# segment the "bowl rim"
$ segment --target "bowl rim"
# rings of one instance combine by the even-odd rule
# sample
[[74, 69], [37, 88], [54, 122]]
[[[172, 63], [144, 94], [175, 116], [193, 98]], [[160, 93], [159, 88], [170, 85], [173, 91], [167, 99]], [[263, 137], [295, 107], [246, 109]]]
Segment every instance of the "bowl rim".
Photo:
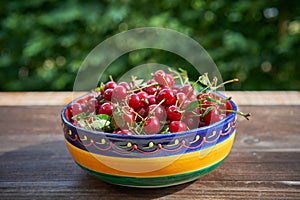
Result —
[[[146, 134], [140, 135], [127, 135], [111, 133], [92, 130], [85, 129], [81, 127], [76, 126], [69, 121], [66, 116], [65, 113], [66, 113], [66, 109], [73, 103], [78, 100], [92, 93], [90, 92], [87, 93], [76, 98], [69, 102], [68, 104], [64, 105], [61, 111], [61, 118], [63, 122], [74, 129], [93, 134], [108, 137], [122, 138], [141, 139], [147, 139], [151, 138], [155, 139], [156, 138], [158, 139], [162, 137], [176, 137], [184, 135], [192, 134], [196, 133], [195, 132], [208, 130], [215, 127], [221, 126], [225, 121], [229, 121], [230, 120], [236, 116], [236, 113], [232, 112], [227, 115], [226, 117], [219, 121], [215, 123], [209, 125], [194, 129], [179, 132], [160, 134], [154, 134], [144, 135]], [[232, 111], [237, 111], [237, 105], [230, 99], [229, 101], [232, 106]], [[216, 94], [220, 97], [226, 99], [227, 97], [219, 92], [213, 92]]]

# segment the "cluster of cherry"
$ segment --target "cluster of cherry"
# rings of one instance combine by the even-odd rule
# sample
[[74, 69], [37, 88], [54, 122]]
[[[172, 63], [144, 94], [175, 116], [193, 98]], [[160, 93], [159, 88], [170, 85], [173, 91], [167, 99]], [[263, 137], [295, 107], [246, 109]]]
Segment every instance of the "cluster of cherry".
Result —
[[[69, 116], [74, 125], [86, 128], [127, 135], [136, 134], [153, 134], [185, 131], [208, 125], [217, 122], [221, 120], [232, 111], [232, 106], [229, 100], [220, 97], [210, 90], [206, 90], [195, 95], [194, 86], [188, 82], [186, 77], [181, 77], [179, 72], [171, 70], [169, 74], [162, 70], [159, 70], [152, 74], [152, 79], [142, 83], [136, 84], [135, 79], [131, 82], [122, 82], [118, 83], [111, 81], [101, 85], [96, 91], [70, 105], [68, 109]], [[174, 84], [174, 79], [179, 77], [183, 81], [181, 85]]]

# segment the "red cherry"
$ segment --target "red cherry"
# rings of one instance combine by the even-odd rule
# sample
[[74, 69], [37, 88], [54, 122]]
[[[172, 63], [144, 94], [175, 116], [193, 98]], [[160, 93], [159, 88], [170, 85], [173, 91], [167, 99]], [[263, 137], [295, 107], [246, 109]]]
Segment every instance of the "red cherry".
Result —
[[112, 95], [112, 99], [116, 99], [116, 100], [120, 101], [126, 98], [127, 94], [127, 92], [126, 88], [120, 85], [116, 86], [113, 90]]
[[122, 86], [128, 91], [131, 89], [129, 83], [125, 82], [121, 82], [117, 85]]
[[180, 121], [173, 121], [169, 124], [169, 128], [170, 132], [177, 132], [186, 131], [187, 129], [186, 124], [184, 122]]
[[108, 89], [114, 89], [117, 85], [117, 83], [113, 81], [110, 81], [106, 83], [105, 86], [105, 90]]
[[172, 86], [172, 91], [175, 95], [179, 92], [180, 88], [179, 86], [175, 85]]
[[171, 121], [180, 121], [182, 115], [178, 107], [174, 105], [171, 106], [166, 109], [167, 118]]
[[88, 94], [88, 95], [78, 100], [77, 103], [83, 104], [87, 103], [90, 99], [94, 98], [94, 94]]
[[76, 102], [72, 104], [69, 108], [69, 109], [71, 116], [74, 116], [79, 114], [83, 112], [82, 107], [80, 103], [76, 103]]
[[[232, 110], [233, 109], [232, 105], [229, 100], [226, 100], [225, 105], [225, 110]], [[226, 115], [230, 114], [230, 112], [226, 112]]]
[[135, 118], [134, 113], [130, 110], [132, 110], [130, 107], [126, 108], [128, 106], [125, 106], [123, 111], [121, 112], [123, 113], [114, 113], [113, 116], [114, 124], [115, 122], [116, 126], [121, 128], [122, 129], [128, 129], [133, 126]]
[[88, 110], [87, 104], [85, 103], [86, 104], [81, 104], [82, 110], [83, 112], [87, 112]]
[[149, 95], [145, 97], [144, 102], [145, 106], [147, 106], [151, 105], [156, 104], [156, 96], [152, 95]]
[[196, 98], [199, 100], [200, 100], [200, 107], [202, 112], [206, 111], [204, 110], [206, 109], [211, 106], [212, 106], [213, 103], [205, 98], [211, 98], [210, 94], [206, 93], [202, 93], [204, 94], [198, 94]]
[[146, 118], [148, 114], [148, 110], [146, 108], [142, 107], [140, 108], [136, 111], [138, 115], [137, 116], [136, 121], [138, 122], [142, 121], [145, 117]]
[[128, 105], [134, 109], [135, 110], [141, 107], [142, 105], [142, 103], [139, 96], [137, 94], [133, 93], [134, 94], [130, 94], [128, 97]]
[[114, 133], [124, 135], [133, 135], [131, 131], [127, 129], [118, 129], [113, 132]]
[[143, 90], [149, 94], [150, 95], [154, 95], [155, 94], [157, 90], [157, 86], [152, 85], [154, 86], [149, 86], [143, 89]]
[[181, 107], [182, 110], [185, 110], [186, 108], [191, 102], [190, 100], [185, 100]]
[[166, 75], [165, 71], [161, 70], [157, 70], [154, 74], [153, 77], [156, 82], [158, 82], [158, 84], [162, 85], [166, 85], [165, 81], [165, 77]]
[[183, 93], [187, 96], [188, 99], [190, 99], [190, 96], [191, 98], [194, 93], [194, 90], [192, 86], [190, 85], [185, 85], [181, 87], [179, 91]]
[[139, 96], [141, 102], [141, 106], [145, 106], [145, 99], [148, 95], [145, 91], [141, 91], [136, 94]]
[[133, 112], [126, 112], [125, 114], [124, 112], [122, 116], [125, 123], [124, 127], [127, 128], [128, 128], [132, 127], [134, 123], [135, 117]]
[[198, 127], [202, 127], [206, 126], [206, 123], [205, 122], [200, 120], [199, 123]]
[[186, 95], [182, 92], [178, 92], [176, 95], [177, 100], [177, 104], [175, 105], [179, 106], [182, 105], [183, 101], [187, 100], [186, 99]]
[[168, 74], [166, 74], [165, 79], [165, 83], [166, 81], [165, 85], [167, 85], [170, 89], [174, 84], [174, 79], [172, 75]]
[[113, 105], [111, 103], [107, 102], [103, 104], [100, 106], [100, 108], [98, 112], [100, 114], [106, 114], [110, 116], [112, 115], [113, 109]]
[[113, 89], [106, 89], [104, 92], [103, 97], [105, 100], [110, 101], [111, 101], [112, 93], [113, 93]]
[[215, 107], [214, 107], [203, 117], [205, 118], [203, 118], [206, 125], [207, 125], [217, 122], [221, 120], [219, 110]]
[[93, 112], [97, 110], [99, 106], [98, 100], [95, 98], [90, 99], [87, 103], [87, 109], [89, 112]]
[[206, 100], [202, 100], [201, 103], [200, 107], [203, 109], [204, 108], [205, 109], [211, 106], [212, 106], [212, 102], [209, 101], [205, 99]]
[[97, 99], [98, 103], [98, 104], [104, 99], [104, 95], [103, 97], [104, 92], [103, 90], [103, 93], [103, 94], [100, 94], [94, 98]]
[[160, 122], [158, 118], [154, 116], [150, 116], [144, 123], [144, 125], [143, 129], [144, 133], [149, 134], [153, 134], [158, 133], [158, 132], [160, 128]]
[[168, 106], [174, 105], [176, 102], [176, 98], [172, 91], [169, 89], [164, 89], [160, 91], [156, 97], [157, 104], [158, 103], [159, 103], [164, 100], [163, 105]]
[[171, 89], [169, 87], [162, 85], [160, 85], [157, 90], [157, 94], [161, 91], [165, 89]]
[[141, 100], [145, 98], [145, 97], [149, 95], [144, 91], [141, 91], [137, 93], [137, 94]]
[[194, 129], [198, 128], [200, 119], [198, 116], [191, 116], [189, 117], [184, 117], [183, 121], [187, 126], [189, 129]]
[[207, 97], [211, 97], [209, 93], [200, 93], [195, 97], [199, 100], [201, 100], [206, 98]]
[[151, 114], [152, 116], [156, 116], [159, 120], [165, 120], [166, 118], [166, 112], [164, 108], [161, 105], [153, 104], [149, 106], [148, 109], [148, 114], [152, 113]]

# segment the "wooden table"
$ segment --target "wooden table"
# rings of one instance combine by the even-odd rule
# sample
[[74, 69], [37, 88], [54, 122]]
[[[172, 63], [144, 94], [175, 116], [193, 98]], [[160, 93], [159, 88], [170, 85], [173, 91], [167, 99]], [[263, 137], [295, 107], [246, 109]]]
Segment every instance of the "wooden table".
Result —
[[[162, 189], [139, 189], [110, 185], [87, 174], [74, 163], [66, 149], [60, 124], [60, 111], [63, 105], [72, 98], [72, 93], [68, 92], [57, 93], [53, 92], [34, 92], [32, 93], [0, 93], [0, 199], [119, 199], [248, 199], [300, 199], [300, 92], [228, 92], [238, 104], [240, 110], [253, 113], [251, 121], [247, 121], [241, 117], [238, 120], [237, 134], [232, 151], [227, 159], [216, 169], [209, 174], [194, 182]], [[81, 95], [76, 92], [75, 96]]]

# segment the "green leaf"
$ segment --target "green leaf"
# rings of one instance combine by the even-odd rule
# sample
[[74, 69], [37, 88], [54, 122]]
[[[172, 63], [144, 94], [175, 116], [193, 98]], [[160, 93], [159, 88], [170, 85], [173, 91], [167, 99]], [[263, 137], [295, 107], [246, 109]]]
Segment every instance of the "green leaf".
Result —
[[206, 97], [205, 99], [210, 102], [217, 102], [216, 99], [210, 98], [211, 97]]
[[212, 109], [212, 106], [211, 106], [207, 108], [206, 108], [205, 112], [201, 115], [204, 116], [207, 114], [208, 114], [208, 111], [209, 113]]
[[109, 115], [105, 114], [97, 114], [95, 117], [96, 120], [103, 120], [110, 121], [111, 119], [111, 117]]
[[75, 114], [72, 118], [72, 120], [82, 119], [85, 119], [87, 117], [85, 112], [81, 112], [83, 113], [80, 113], [76, 115]]
[[193, 84], [193, 82], [191, 83], [194, 89], [194, 94], [196, 95], [202, 92], [206, 92], [206, 90], [204, 90], [205, 88], [199, 84], [198, 84], [194, 82]]
[[97, 119], [99, 120], [94, 120], [91, 124], [92, 127], [96, 129], [100, 129], [104, 128], [104, 127], [109, 125], [110, 123], [110, 121], [103, 119]]
[[140, 85], [145, 81], [142, 79], [137, 79], [134, 81], [134, 85]]
[[185, 110], [187, 112], [191, 112], [192, 111], [198, 107], [199, 107], [199, 104], [197, 100], [192, 101], [190, 104], [188, 104]]

